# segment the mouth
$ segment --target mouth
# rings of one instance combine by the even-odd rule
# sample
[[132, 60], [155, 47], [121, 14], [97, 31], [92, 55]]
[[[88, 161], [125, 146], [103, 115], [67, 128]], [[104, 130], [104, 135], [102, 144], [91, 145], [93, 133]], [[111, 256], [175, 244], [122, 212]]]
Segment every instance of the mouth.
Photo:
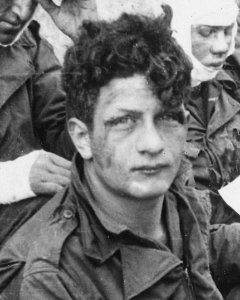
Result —
[[139, 172], [143, 174], [150, 175], [154, 175], [160, 172], [164, 168], [166, 168], [166, 165], [161, 164], [158, 164], [154, 165], [145, 165], [133, 168], [132, 170], [135, 172]]
[[1, 31], [8, 33], [14, 33], [20, 30], [21, 26], [21, 24], [8, 21], [4, 20], [1, 20], [0, 23], [0, 27]]

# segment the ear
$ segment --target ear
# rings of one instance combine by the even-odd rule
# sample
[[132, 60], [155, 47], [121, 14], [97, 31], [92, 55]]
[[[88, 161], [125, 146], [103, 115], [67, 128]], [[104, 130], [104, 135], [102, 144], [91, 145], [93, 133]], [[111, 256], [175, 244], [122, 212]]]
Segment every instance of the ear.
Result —
[[92, 155], [90, 138], [88, 129], [85, 123], [84, 123], [80, 120], [76, 118], [70, 118], [68, 121], [68, 130], [72, 140], [78, 152], [79, 152], [83, 159], [88, 160], [92, 158]]

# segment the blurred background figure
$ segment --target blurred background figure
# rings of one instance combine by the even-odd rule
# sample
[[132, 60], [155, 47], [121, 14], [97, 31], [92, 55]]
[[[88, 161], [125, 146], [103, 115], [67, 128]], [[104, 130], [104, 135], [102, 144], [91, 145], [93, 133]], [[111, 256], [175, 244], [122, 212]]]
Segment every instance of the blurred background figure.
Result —
[[172, 28], [176, 39], [192, 61], [193, 69], [191, 73], [192, 85], [192, 95], [187, 107], [190, 112], [190, 122], [185, 153], [192, 164], [195, 182], [197, 189], [210, 191], [212, 210], [212, 223], [229, 223], [240, 220], [239, 216], [223, 201], [219, 194], [220, 189], [240, 175], [240, 140], [238, 136], [240, 129], [240, 108], [238, 92], [239, 80], [238, 74], [234, 70], [235, 66], [229, 63], [235, 50], [235, 39], [237, 32], [237, 24], [238, 8], [235, 0], [210, 0], [196, 1], [192, 0], [180, 1], [169, 0], [173, 9], [173, 15]]
[[[60, 30], [59, 29], [52, 20], [48, 13], [40, 6], [39, 5], [35, 13], [34, 18], [36, 20], [41, 24], [40, 35], [47, 39], [49, 43], [53, 46], [55, 53], [61, 64], [63, 63], [63, 61], [64, 55], [67, 49], [72, 45], [72, 41], [71, 38], [66, 35]], [[61, 2], [61, 0], [55, 0], [55, 2], [58, 6]]]

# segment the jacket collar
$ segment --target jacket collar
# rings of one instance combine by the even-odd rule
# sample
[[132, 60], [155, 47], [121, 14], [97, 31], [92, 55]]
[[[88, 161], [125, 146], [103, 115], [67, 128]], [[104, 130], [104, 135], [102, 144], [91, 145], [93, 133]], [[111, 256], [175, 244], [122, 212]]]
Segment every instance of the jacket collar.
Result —
[[217, 86], [219, 92], [218, 96], [218, 100], [216, 101], [215, 110], [210, 120], [209, 121], [207, 135], [209, 136], [213, 134], [221, 127], [231, 120], [240, 110], [240, 104], [234, 99], [230, 95], [227, 91], [236, 90], [237, 86], [233, 78], [224, 70], [220, 70], [217, 75], [215, 81], [213, 81], [213, 85]]
[[83, 182], [84, 181], [83, 170], [83, 160], [78, 153], [73, 157], [71, 182], [69, 190], [71, 197], [76, 205], [79, 218], [80, 228], [90, 228], [87, 233], [82, 235], [83, 247], [85, 255], [94, 260], [99, 264], [103, 263], [113, 255], [119, 248], [118, 244], [114, 238], [114, 236], [109, 234], [99, 220], [94, 210], [91, 206], [89, 200], [88, 200], [91, 195]]
[[23, 33], [19, 39], [20, 40], [16, 41], [16, 45], [19, 45], [25, 47], [34, 47], [36, 43], [33, 36], [33, 32], [35, 37], [39, 36], [40, 25], [39, 24], [37, 21], [31, 21], [31, 22], [28, 27]]
[[236, 83], [232, 77], [225, 71], [223, 69], [219, 71], [216, 77], [216, 80], [222, 83], [226, 88], [230, 88], [235, 89], [237, 87]]
[[[135, 246], [128, 245], [121, 248], [121, 256], [123, 275], [123, 281], [125, 294], [127, 299], [131, 299], [146, 290], [151, 287], [165, 276], [168, 274], [170, 281], [173, 274], [175, 274], [172, 282], [173, 286], [171, 287], [173, 293], [174, 289], [174, 284], [176, 288], [179, 285], [182, 274], [180, 270], [182, 265], [182, 261], [173, 254], [166, 248], [163, 247], [158, 249], [146, 248]], [[178, 273], [176, 269], [179, 269]], [[174, 270], [175, 272], [170, 273]]]

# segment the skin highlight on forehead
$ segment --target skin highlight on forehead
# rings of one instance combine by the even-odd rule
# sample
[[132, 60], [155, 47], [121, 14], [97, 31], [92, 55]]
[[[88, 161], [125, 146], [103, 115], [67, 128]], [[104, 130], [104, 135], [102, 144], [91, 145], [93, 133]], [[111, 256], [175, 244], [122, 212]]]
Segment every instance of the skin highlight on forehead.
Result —
[[[100, 89], [100, 94], [99, 101], [101, 101], [101, 96], [104, 92], [105, 96], [107, 96], [108, 100], [104, 99], [105, 105], [108, 105], [119, 97], [119, 92], [125, 91], [123, 93], [130, 96], [131, 95], [133, 84], [135, 90], [140, 90], [138, 91], [145, 89], [148, 85], [145, 76], [137, 74], [135, 74], [132, 78], [128, 77], [124, 78], [117, 78], [113, 79], [105, 86]], [[129, 89], [126, 89], [126, 78], [128, 81]], [[137, 76], [141, 81], [134, 81]], [[114, 89], [112, 88], [114, 85]]]

